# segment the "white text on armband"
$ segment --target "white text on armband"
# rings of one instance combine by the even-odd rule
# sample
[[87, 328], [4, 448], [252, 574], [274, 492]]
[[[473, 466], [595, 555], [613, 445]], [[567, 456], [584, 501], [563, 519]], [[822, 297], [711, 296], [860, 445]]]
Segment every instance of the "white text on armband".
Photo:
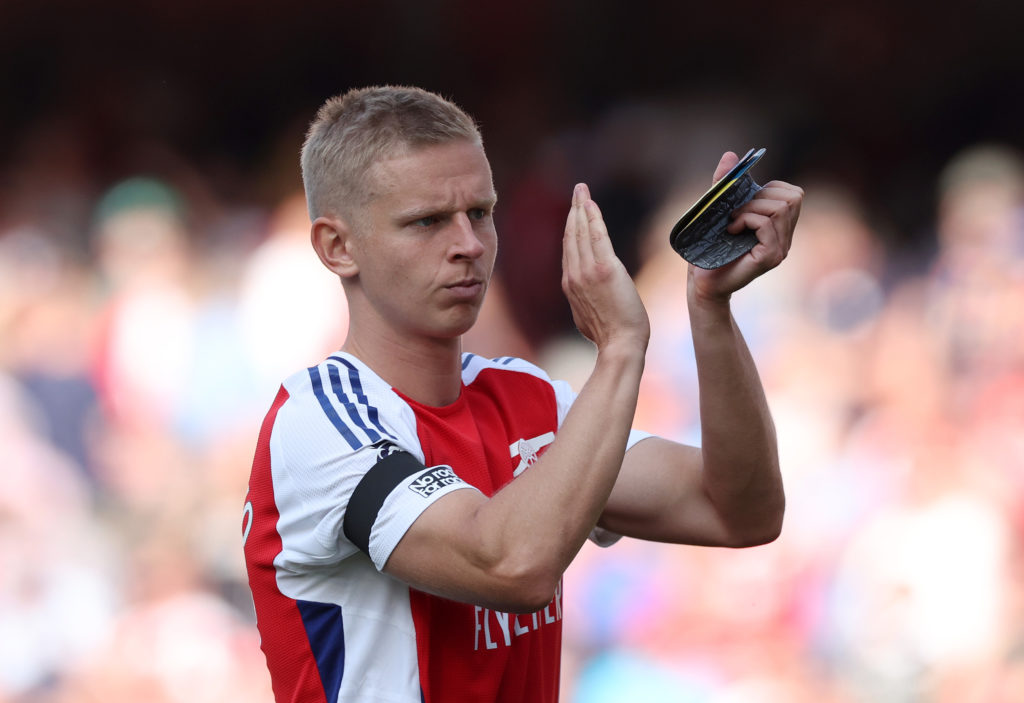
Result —
[[512, 614], [476, 606], [474, 616], [474, 651], [478, 651], [482, 647], [488, 649], [511, 646], [513, 639], [562, 620], [562, 585], [560, 580], [552, 600], [544, 609], [528, 614]]
[[439, 465], [429, 469], [411, 482], [408, 488], [424, 497], [428, 497], [442, 488], [455, 484], [464, 483], [449, 465]]

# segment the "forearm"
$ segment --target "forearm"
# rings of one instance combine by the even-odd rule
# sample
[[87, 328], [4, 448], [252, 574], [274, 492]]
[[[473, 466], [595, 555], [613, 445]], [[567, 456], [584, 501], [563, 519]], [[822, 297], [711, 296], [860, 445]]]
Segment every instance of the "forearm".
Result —
[[754, 360], [732, 316], [727, 299], [702, 300], [691, 294], [689, 309], [698, 372], [701, 428], [702, 482], [705, 492], [738, 544], [762, 542], [774, 538], [781, 526], [784, 500], [774, 425]]
[[425, 511], [397, 545], [386, 567], [392, 574], [422, 590], [507, 611], [528, 611], [543, 607], [550, 600], [563, 573], [597, 523], [619, 475], [634, 414], [650, 330], [646, 311], [626, 269], [615, 255], [602, 218], [585, 185], [575, 187], [563, 241], [563, 289], [571, 305], [576, 326], [599, 349], [595, 367], [558, 430], [557, 437], [538, 461], [491, 497], [469, 491], [453, 491]]
[[515, 574], [522, 572], [552, 588], [586, 540], [603, 510], [620, 470], [635, 409], [644, 360], [642, 347], [619, 345], [600, 351], [593, 371], [563, 423], [554, 442], [537, 463], [479, 507], [476, 518], [482, 540], [501, 568]]
[[[641, 442], [629, 452], [600, 524], [620, 534], [672, 542], [726, 546], [745, 546], [772, 541], [780, 531], [785, 504], [774, 427], [756, 367], [730, 312], [729, 296], [783, 261], [789, 249], [803, 198], [802, 189], [780, 181], [770, 181], [750, 202], [733, 212], [729, 232], [754, 231], [759, 241], [749, 253], [728, 265], [715, 269], [689, 268], [687, 295], [698, 370], [702, 445], [699, 449], [657, 438]], [[738, 162], [738, 156], [728, 151], [719, 162], [713, 181], [717, 182]]]

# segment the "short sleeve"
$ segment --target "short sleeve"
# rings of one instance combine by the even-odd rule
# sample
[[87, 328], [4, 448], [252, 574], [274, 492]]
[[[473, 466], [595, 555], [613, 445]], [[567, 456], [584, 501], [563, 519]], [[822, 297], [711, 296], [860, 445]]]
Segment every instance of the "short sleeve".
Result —
[[363, 475], [350, 498], [343, 523], [345, 537], [371, 558], [378, 570], [382, 570], [392, 552], [411, 525], [429, 505], [452, 491], [466, 488], [477, 490], [459, 477], [450, 465], [441, 465], [427, 467], [414, 456], [389, 443], [384, 443], [379, 450], [380, 457]]
[[301, 570], [335, 564], [362, 550], [380, 570], [398, 542], [419, 515], [436, 500], [454, 490], [470, 487], [447, 466], [426, 467], [416, 434], [413, 411], [387, 386], [368, 370], [334, 356], [329, 361], [285, 382], [291, 398], [279, 410], [270, 441], [271, 466], [282, 548], [276, 562], [283, 568]]

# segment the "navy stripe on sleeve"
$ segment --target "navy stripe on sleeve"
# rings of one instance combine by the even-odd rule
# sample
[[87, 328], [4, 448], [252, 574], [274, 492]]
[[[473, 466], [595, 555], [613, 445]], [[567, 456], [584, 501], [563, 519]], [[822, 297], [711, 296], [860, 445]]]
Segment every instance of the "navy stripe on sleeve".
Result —
[[390, 447], [391, 451], [366, 472], [356, 487], [349, 501], [343, 523], [344, 534], [353, 544], [365, 553], [369, 554], [369, 538], [374, 524], [385, 500], [398, 485], [407, 478], [427, 468], [416, 457], [387, 443], [381, 443], [382, 453]]
[[334, 426], [353, 449], [358, 449], [366, 444], [359, 440], [338, 414], [325, 393], [319, 369], [318, 367], [310, 367], [308, 371], [314, 393], [321, 407]]
[[380, 440], [381, 436], [375, 431], [367, 426], [360, 414], [358, 409], [352, 401], [342, 385], [339, 370], [337, 366], [331, 365], [328, 368], [328, 373], [333, 391], [335, 395], [344, 407], [354, 426], [362, 430], [369, 439], [369, 443], [374, 443]]
[[343, 364], [347, 367], [349, 371], [348, 375], [350, 384], [358, 402], [366, 408], [368, 418], [382, 435], [394, 438], [381, 424], [376, 406], [370, 404], [368, 399], [363, 391], [360, 377], [358, 369], [350, 362], [344, 358], [334, 357], [330, 357]]

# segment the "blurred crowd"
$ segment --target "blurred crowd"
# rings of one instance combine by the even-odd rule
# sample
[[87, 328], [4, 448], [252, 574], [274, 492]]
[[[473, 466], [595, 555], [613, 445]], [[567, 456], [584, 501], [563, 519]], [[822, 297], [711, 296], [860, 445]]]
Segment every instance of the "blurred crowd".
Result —
[[[747, 550], [691, 548], [624, 540], [607, 550], [588, 545], [566, 575], [564, 700], [720, 703], [1008, 703], [1024, 699], [1024, 163], [1009, 147], [978, 144], [955, 156], [934, 178], [935, 214], [917, 251], [894, 254], [885, 224], [841, 182], [789, 176], [808, 192], [790, 259], [734, 297], [735, 314], [759, 365], [776, 421], [789, 500], [785, 528], [775, 544]], [[265, 206], [218, 201], [200, 174], [141, 169], [105, 183], [81, 167], [74, 142], [45, 135], [4, 169], [0, 219], [0, 703], [189, 703], [272, 700], [253, 615], [241, 551], [241, 511], [258, 427], [284, 375], [315, 363], [343, 343], [347, 320], [343, 291], [310, 250], [304, 198], [295, 188]], [[684, 264], [666, 243], [673, 222], [708, 185], [720, 148], [761, 144], [766, 135], [718, 116], [698, 125], [679, 108], [614, 110], [587, 127], [550, 136], [499, 182], [499, 267], [489, 300], [465, 348], [486, 355], [520, 354], [577, 385], [587, 376], [593, 352], [574, 332], [559, 288], [560, 234], [573, 181], [588, 179], [649, 309], [653, 331], [636, 426], [668, 437], [699, 444], [695, 372], [686, 313]], [[762, 182], [772, 177], [770, 152], [753, 175]]]

